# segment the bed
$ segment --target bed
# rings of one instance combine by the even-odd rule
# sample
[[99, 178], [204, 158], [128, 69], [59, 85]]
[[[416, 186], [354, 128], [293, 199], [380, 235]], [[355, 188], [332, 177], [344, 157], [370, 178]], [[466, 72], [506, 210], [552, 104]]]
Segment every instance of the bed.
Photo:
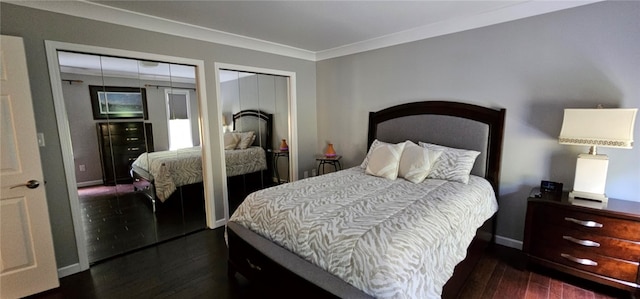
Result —
[[[505, 111], [456, 102], [430, 101], [405, 104], [369, 113], [368, 145], [381, 142], [398, 145], [409, 139], [416, 144], [423, 142], [478, 152], [465, 183], [447, 179], [429, 178], [417, 184], [403, 179], [392, 180], [366, 174], [370, 169], [358, 166], [334, 173], [270, 188], [253, 193], [243, 202], [227, 223], [227, 237], [229, 252], [229, 276], [238, 272], [251, 280], [271, 285], [286, 284], [287, 293], [305, 297], [380, 298], [454, 298], [485, 248], [493, 239], [499, 186], [500, 164]], [[444, 175], [458, 176], [454, 171]]]
[[[157, 202], [163, 203], [171, 199], [180, 190], [195, 194], [202, 189], [202, 148], [198, 147], [167, 151], [160, 151], [141, 154], [132, 164], [131, 169], [135, 190], [144, 192], [151, 201], [153, 210], [155, 213]], [[270, 159], [267, 158], [267, 153], [272, 147], [272, 114], [257, 110], [243, 110], [233, 115], [233, 123], [234, 131], [254, 132], [255, 139], [243, 148], [225, 150], [225, 158], [227, 177], [241, 176], [249, 174], [258, 173], [271, 169]]]

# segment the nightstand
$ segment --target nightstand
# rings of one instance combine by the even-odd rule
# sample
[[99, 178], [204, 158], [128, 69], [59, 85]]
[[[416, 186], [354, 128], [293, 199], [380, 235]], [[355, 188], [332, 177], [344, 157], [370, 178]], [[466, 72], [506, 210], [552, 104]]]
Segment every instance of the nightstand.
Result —
[[636, 295], [640, 295], [640, 275], [639, 271], [640, 255], [640, 202], [609, 199], [607, 206], [602, 208], [595, 208], [573, 205], [568, 202], [568, 192], [557, 198], [528, 198], [523, 251], [527, 254], [529, 263], [534, 263], [599, 283], [626, 290]]
[[[278, 185], [282, 183], [282, 179], [280, 177], [279, 169], [278, 165], [278, 161], [280, 157], [286, 158], [288, 162], [289, 155], [289, 151], [276, 150], [272, 150], [273, 156], [273, 160], [274, 170]], [[287, 166], [287, 180], [288, 182], [289, 174], [289, 169]]]
[[[335, 171], [341, 170], [342, 168], [341, 164], [340, 163], [341, 155], [337, 155], [332, 157], [328, 157], [324, 155], [320, 155], [316, 156], [316, 161], [318, 161], [318, 167], [317, 171], [318, 175], [323, 174], [325, 173], [325, 167], [327, 164], [333, 166]], [[322, 173], [320, 171], [322, 165]]]

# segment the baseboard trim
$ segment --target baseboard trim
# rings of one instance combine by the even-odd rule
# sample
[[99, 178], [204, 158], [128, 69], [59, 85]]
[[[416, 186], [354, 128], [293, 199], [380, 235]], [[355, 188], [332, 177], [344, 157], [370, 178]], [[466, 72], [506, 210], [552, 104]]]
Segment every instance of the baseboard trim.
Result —
[[221, 220], [217, 220], [214, 225], [216, 226], [211, 229], [213, 229], [226, 225], [227, 221], [227, 219], [219, 219]]
[[501, 245], [512, 248], [520, 250], [522, 250], [523, 246], [523, 242], [519, 240], [512, 239], [504, 236], [496, 235], [495, 239], [495, 243]]
[[103, 183], [103, 181], [101, 180], [93, 180], [95, 181], [91, 181], [79, 182], [76, 184], [78, 188], [85, 187], [93, 186], [98, 185], [102, 185]]
[[81, 268], [79, 263], [74, 263], [76, 264], [71, 264], [71, 265], [60, 268], [58, 268], [58, 277], [61, 278], [78, 273], [83, 271]]

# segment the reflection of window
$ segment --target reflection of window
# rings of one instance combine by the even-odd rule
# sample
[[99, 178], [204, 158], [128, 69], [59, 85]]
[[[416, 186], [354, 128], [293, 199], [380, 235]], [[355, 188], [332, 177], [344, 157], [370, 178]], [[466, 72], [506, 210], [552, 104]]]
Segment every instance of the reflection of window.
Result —
[[193, 143], [191, 130], [191, 126], [189, 104], [189, 90], [173, 89], [165, 89], [165, 97], [167, 102], [169, 143], [170, 150], [174, 150], [184, 148], [193, 147]]

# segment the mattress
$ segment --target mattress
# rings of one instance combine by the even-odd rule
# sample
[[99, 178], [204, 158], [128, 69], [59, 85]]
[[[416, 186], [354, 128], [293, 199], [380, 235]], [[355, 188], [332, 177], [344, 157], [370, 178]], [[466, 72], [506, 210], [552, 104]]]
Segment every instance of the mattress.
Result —
[[249, 195], [232, 216], [230, 220], [260, 235], [341, 279], [365, 293], [377, 298], [439, 298], [444, 285], [451, 276], [456, 265], [465, 258], [466, 251], [478, 228], [497, 211], [498, 205], [491, 185], [483, 178], [471, 176], [469, 184], [429, 179], [417, 185], [402, 179], [392, 180], [366, 175], [361, 167], [354, 167], [346, 170], [261, 190]]
[[266, 153], [262, 147], [254, 146], [245, 149], [225, 150], [226, 174], [229, 177], [251, 173], [268, 169], [267, 168], [266, 159]]
[[[136, 173], [154, 184], [156, 197], [163, 202], [171, 196], [171, 195], [178, 187], [190, 184], [202, 182], [202, 168], [201, 147], [193, 147], [184, 149], [168, 151], [161, 151], [141, 154], [132, 164], [132, 167]], [[267, 169], [266, 156], [264, 149], [260, 147], [254, 146], [246, 149], [230, 150], [225, 150], [226, 168], [227, 176], [234, 176], [251, 173]]]
[[132, 164], [133, 169], [141, 168], [153, 177], [144, 177], [153, 182], [155, 189], [155, 194], [160, 201], [164, 202], [178, 187], [195, 183], [202, 182], [202, 168], [201, 147], [190, 148], [168, 151], [161, 151], [141, 154]]

